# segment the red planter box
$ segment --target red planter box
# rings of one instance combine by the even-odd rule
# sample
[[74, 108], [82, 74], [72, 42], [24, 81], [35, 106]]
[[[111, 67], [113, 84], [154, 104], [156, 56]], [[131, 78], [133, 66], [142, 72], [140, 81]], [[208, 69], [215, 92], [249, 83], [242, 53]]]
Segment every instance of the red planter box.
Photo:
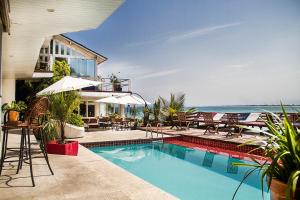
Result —
[[47, 151], [49, 154], [53, 154], [66, 155], [77, 156], [78, 154], [78, 141], [68, 141], [64, 144], [55, 143], [57, 144], [49, 143], [46, 145], [47, 149]]

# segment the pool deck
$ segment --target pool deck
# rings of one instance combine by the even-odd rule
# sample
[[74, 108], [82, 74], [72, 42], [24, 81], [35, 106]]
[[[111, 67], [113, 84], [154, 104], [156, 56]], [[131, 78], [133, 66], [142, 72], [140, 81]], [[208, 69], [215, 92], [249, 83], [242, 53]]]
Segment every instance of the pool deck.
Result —
[[[137, 199], [176, 199], [175, 197], [131, 174], [125, 170], [97, 155], [80, 145], [79, 148], [79, 156], [73, 156], [49, 155], [50, 162], [54, 172], [52, 176], [43, 158], [37, 158], [33, 159], [33, 167], [36, 185], [35, 187], [31, 187], [31, 182], [28, 165], [24, 164], [22, 169], [18, 175], [15, 174], [16, 166], [16, 162], [10, 165], [6, 164], [4, 169], [3, 174], [0, 178], [0, 199], [11, 200], [40, 200], [56, 200], [87, 199], [91, 200], [106, 199], [130, 200]], [[107, 131], [88, 132], [86, 137], [79, 139], [79, 142], [83, 142], [117, 140], [140, 139], [145, 139], [145, 131], [113, 131], [109, 130]], [[19, 134], [9, 134], [8, 147], [18, 147], [20, 138]], [[31, 138], [34, 142], [34, 137]]]
[[[245, 131], [242, 133], [242, 137], [238, 137], [234, 136], [226, 137], [227, 133], [221, 130], [219, 130], [219, 134], [204, 134], [205, 130], [203, 129], [191, 128], [186, 130], [186, 129], [179, 130], [175, 128], [171, 129], [171, 127], [162, 127], [162, 132], [167, 135], [170, 136], [174, 136], [183, 135], [197, 137], [206, 139], [221, 140], [219, 141], [230, 142], [240, 144], [251, 141], [253, 141], [253, 145], [260, 145], [262, 140], [266, 140], [267, 137], [263, 136], [261, 136], [258, 132], [250, 131]], [[157, 127], [152, 127], [154, 137], [155, 136], [156, 136]], [[140, 129], [145, 130], [147, 128], [143, 127]], [[161, 130], [158, 131], [161, 132]]]

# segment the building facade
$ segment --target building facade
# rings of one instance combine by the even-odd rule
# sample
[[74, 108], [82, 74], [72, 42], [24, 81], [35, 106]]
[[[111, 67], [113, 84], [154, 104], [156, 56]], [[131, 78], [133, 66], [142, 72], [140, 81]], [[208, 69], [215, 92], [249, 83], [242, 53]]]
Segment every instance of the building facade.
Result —
[[[52, 77], [53, 75], [52, 67], [55, 61], [64, 61], [68, 63], [71, 70], [71, 76], [76, 77], [99, 81], [103, 83], [98, 87], [91, 87], [82, 89], [80, 93], [82, 100], [79, 111], [82, 116], [87, 117], [106, 116], [109, 112], [108, 105], [94, 102], [97, 100], [111, 95], [118, 96], [126, 95], [131, 92], [130, 79], [120, 79], [120, 84], [118, 88], [113, 87], [110, 79], [101, 77], [100, 71], [99, 69], [101, 64], [107, 60], [107, 58], [100, 54], [67, 37], [63, 35], [56, 35], [46, 39], [41, 47], [38, 60], [35, 69], [33, 76], [34, 79], [47, 78]], [[117, 111], [122, 115], [124, 115], [124, 106], [118, 106]]]

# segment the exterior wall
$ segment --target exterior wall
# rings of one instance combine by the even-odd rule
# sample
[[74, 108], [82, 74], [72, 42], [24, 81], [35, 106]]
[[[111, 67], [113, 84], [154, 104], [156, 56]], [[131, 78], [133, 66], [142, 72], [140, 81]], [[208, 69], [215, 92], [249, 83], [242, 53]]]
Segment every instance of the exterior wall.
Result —
[[2, 79], [2, 86], [3, 90], [2, 97], [2, 103], [1, 101], [2, 105], [4, 103], [8, 103], [15, 100], [16, 83], [16, 80], [13, 78], [9, 78], [11, 79]]

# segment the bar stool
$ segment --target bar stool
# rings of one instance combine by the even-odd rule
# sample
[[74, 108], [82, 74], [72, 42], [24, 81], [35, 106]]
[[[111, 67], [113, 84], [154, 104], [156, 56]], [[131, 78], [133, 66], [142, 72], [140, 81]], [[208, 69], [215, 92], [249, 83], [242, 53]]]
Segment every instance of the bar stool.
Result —
[[[29, 164], [31, 177], [32, 185], [35, 186], [32, 164], [32, 153], [30, 137], [30, 130], [36, 131], [41, 135], [40, 146], [41, 152], [46, 161], [49, 169], [52, 175], [54, 174], [52, 170], [50, 165], [46, 148], [46, 136], [43, 130], [43, 121], [47, 112], [49, 104], [48, 98], [42, 97], [32, 103], [26, 114], [26, 121], [22, 122], [11, 123], [6, 121], [2, 127], [3, 133], [3, 137], [1, 158], [0, 167], [0, 175], [1, 175], [4, 163], [5, 162], [18, 162], [17, 173], [18, 174], [20, 169], [22, 169], [23, 162]], [[6, 156], [6, 151], [17, 151], [17, 148], [7, 148], [8, 135], [8, 131], [12, 129], [21, 129], [21, 137], [19, 151], [19, 160], [8, 160], [6, 161], [4, 160], [12, 157]], [[8, 115], [7, 111], [4, 116], [6, 120]]]

